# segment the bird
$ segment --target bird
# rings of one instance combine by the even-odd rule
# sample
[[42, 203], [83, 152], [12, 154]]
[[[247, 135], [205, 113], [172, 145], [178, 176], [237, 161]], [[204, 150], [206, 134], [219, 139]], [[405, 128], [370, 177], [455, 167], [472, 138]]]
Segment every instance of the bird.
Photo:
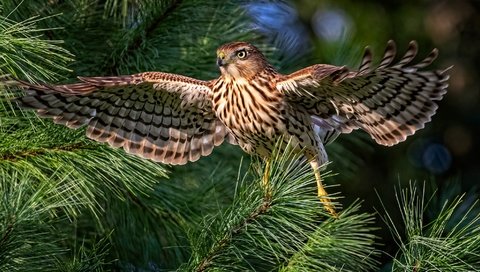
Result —
[[[95, 77], [78, 77], [78, 83], [56, 85], [44, 83], [37, 84], [15, 80], [26, 92], [16, 99], [20, 106], [35, 109], [40, 117], [52, 118], [53, 122], [75, 129], [86, 126], [86, 136], [96, 141], [106, 143], [113, 147], [122, 147], [126, 152], [151, 160], [167, 164], [182, 165], [210, 154], [215, 147], [225, 142], [240, 146], [246, 153], [263, 158], [269, 166], [269, 158], [278, 140], [291, 143], [295, 147], [294, 151], [307, 159], [313, 169], [317, 186], [317, 194], [326, 210], [336, 216], [336, 211], [324, 187], [320, 174], [321, 168], [328, 160], [325, 147], [339, 136], [360, 129], [366, 132], [380, 145], [391, 146], [403, 141], [430, 122], [438, 107], [438, 103], [447, 92], [449, 68], [441, 70], [425, 69], [438, 57], [438, 50], [434, 48], [426, 58], [415, 64], [410, 64], [419, 51], [416, 41], [410, 42], [405, 54], [396, 63], [396, 44], [390, 40], [378, 65], [372, 65], [372, 53], [368, 46], [365, 50], [359, 68], [353, 71], [347, 67], [327, 64], [315, 64], [289, 74], [283, 74], [277, 71], [257, 47], [247, 42], [231, 42], [218, 47], [216, 62], [220, 71], [220, 77], [210, 80], [202, 80], [182, 75], [163, 72], [143, 72], [130, 75]], [[264, 173], [263, 184], [268, 186], [268, 172]]]

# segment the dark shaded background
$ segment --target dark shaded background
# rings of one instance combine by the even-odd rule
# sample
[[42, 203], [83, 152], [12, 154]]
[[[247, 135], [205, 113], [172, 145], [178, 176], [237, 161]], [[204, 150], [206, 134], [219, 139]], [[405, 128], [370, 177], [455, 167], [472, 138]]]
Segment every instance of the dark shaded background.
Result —
[[[404, 142], [389, 148], [376, 145], [371, 139], [351, 144], [346, 134], [338, 140], [360, 159], [353, 173], [344, 175], [341, 166], [341, 153], [332, 158], [335, 171], [341, 174], [334, 179], [341, 184], [340, 190], [345, 197], [344, 204], [359, 198], [365, 200], [364, 209], [371, 210], [380, 208], [380, 198], [387, 207], [395, 207], [394, 187], [398, 185], [405, 186], [411, 179], [421, 183], [445, 196], [460, 192], [478, 192], [478, 182], [480, 178], [478, 133], [480, 121], [478, 76], [480, 63], [480, 18], [479, 13], [480, 1], [461, 0], [457, 1], [383, 1], [379, 0], [361, 1], [348, 0], [326, 1], [295, 0], [281, 4], [264, 1], [249, 5], [250, 14], [257, 22], [256, 26], [281, 50], [284, 64], [283, 73], [299, 67], [315, 63], [349, 64], [353, 69], [359, 62], [362, 49], [369, 44], [380, 58], [388, 39], [396, 40], [399, 54], [403, 53], [411, 39], [419, 42], [419, 58], [426, 55], [434, 46], [440, 50], [440, 55], [433, 67], [440, 69], [452, 66], [448, 93], [439, 104], [439, 108], [431, 123]], [[394, 244], [390, 242], [387, 233], [382, 233], [386, 252], [394, 253]], [[365, 138], [362, 133], [354, 132], [361, 138]]]

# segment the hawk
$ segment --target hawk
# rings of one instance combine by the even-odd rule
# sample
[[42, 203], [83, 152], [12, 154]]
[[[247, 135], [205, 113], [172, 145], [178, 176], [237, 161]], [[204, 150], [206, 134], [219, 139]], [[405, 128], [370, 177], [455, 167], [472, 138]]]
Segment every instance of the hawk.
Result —
[[412, 41], [403, 57], [392, 66], [396, 53], [394, 41], [389, 41], [379, 65], [372, 68], [372, 53], [367, 47], [358, 70], [350, 70], [346, 67], [323, 64], [316, 64], [287, 75], [279, 73], [267, 60], [257, 47], [245, 42], [233, 42], [220, 46], [217, 51], [217, 64], [221, 73], [219, 78], [208, 81], [162, 72], [146, 72], [130, 75], [107, 77], [79, 77], [80, 82], [66, 85], [34, 84], [17, 81], [26, 91], [26, 95], [17, 99], [22, 106], [35, 109], [39, 116], [53, 118], [54, 122], [72, 128], [87, 126], [86, 136], [100, 142], [105, 142], [114, 147], [121, 147], [127, 152], [158, 162], [181, 165], [210, 154], [213, 148], [225, 141], [238, 145], [248, 153], [268, 158], [277, 140], [282, 137], [292, 143], [308, 160], [314, 171], [318, 188], [318, 195], [330, 213], [335, 214], [333, 206], [329, 201], [321, 181], [319, 167], [329, 160], [324, 146], [334, 140], [339, 134], [361, 129], [368, 133], [378, 144], [389, 146], [399, 143], [429, 122], [437, 107], [437, 103], [446, 93], [448, 76], [446, 70], [424, 70], [439, 54], [435, 48], [425, 59], [416, 64], [410, 64], [417, 53], [417, 43]]

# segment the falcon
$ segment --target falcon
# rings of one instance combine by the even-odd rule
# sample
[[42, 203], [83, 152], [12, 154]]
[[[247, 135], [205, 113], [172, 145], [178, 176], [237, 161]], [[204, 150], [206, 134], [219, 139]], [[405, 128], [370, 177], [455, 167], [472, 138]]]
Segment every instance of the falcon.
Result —
[[[238, 145], [247, 153], [268, 159], [277, 141], [289, 142], [295, 147], [294, 151], [303, 155], [311, 165], [315, 174], [319, 197], [327, 211], [334, 215], [335, 211], [322, 184], [319, 167], [329, 160], [324, 146], [333, 141], [340, 133], [349, 133], [357, 129], [365, 130], [379, 145], [391, 146], [403, 141], [430, 121], [447, 89], [448, 70], [424, 70], [437, 58], [438, 50], [434, 49], [425, 59], [415, 64], [410, 64], [418, 52], [416, 42], [412, 41], [403, 57], [393, 65], [396, 54], [394, 41], [389, 41], [382, 59], [376, 67], [372, 67], [372, 55], [367, 46], [358, 70], [350, 70], [346, 67], [323, 64], [316, 64], [287, 75], [281, 74], [271, 65], [257, 47], [247, 42], [233, 42], [220, 46], [217, 51], [217, 64], [221, 73], [220, 78], [205, 81], [175, 74], [160, 72], [146, 72], [130, 75], [107, 77], [79, 77], [80, 82], [66, 85], [34, 84], [21, 81], [16, 81], [27, 93], [17, 99], [21, 106], [35, 109], [39, 116], [53, 118], [53, 122], [75, 129], [87, 125], [86, 136], [96, 141], [108, 143], [111, 147], [122, 147], [125, 151], [157, 162], [180, 165], [210, 154], [214, 147], [225, 141]], [[264, 184], [268, 184], [267, 172], [264, 177]]]

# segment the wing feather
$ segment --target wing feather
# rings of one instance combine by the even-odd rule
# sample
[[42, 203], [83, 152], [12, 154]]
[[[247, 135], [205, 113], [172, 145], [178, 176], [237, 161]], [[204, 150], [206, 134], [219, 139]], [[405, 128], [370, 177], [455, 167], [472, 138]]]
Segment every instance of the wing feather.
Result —
[[396, 47], [395, 43], [391, 40], [389, 40], [387, 44], [387, 46], [385, 50], [384, 55], [377, 69], [383, 69], [388, 67], [393, 61], [395, 57], [396, 53]]
[[353, 130], [360, 128], [369, 133], [376, 142], [383, 145], [393, 145], [404, 140], [431, 120], [437, 109], [437, 101], [441, 100], [445, 94], [448, 86], [448, 68], [444, 70], [419, 70], [431, 64], [438, 55], [438, 50], [434, 49], [426, 58], [416, 64], [410, 64], [417, 54], [418, 48], [416, 41], [410, 42], [407, 51], [396, 64], [391, 65], [396, 55], [396, 48], [393, 41], [389, 41], [387, 47], [378, 67], [372, 69], [371, 65], [372, 55], [367, 47], [358, 71], [350, 71], [346, 68], [331, 65], [317, 64], [283, 77], [276, 85], [277, 89], [286, 95], [288, 101], [304, 108], [312, 115], [313, 123], [323, 129], [323, 133], [332, 139], [330, 131], [341, 133], [349, 133]]
[[53, 118], [54, 122], [72, 128], [87, 126], [86, 135], [96, 141], [105, 142], [114, 147], [123, 147], [125, 151], [152, 160], [172, 164], [184, 164], [189, 161], [194, 161], [211, 153], [214, 147], [220, 145], [228, 134], [227, 130], [216, 117], [212, 109], [210, 83], [179, 75], [157, 72], [148, 72], [139, 74], [111, 77], [78, 77], [82, 82], [63, 85], [32, 84], [21, 81], [16, 82], [26, 89], [26, 95], [17, 99], [22, 106], [36, 109], [40, 116]]
[[371, 72], [372, 54], [370, 49], [368, 46], [365, 50], [364, 55], [362, 59], [362, 61], [358, 70], [358, 75], [362, 75], [367, 74]]

